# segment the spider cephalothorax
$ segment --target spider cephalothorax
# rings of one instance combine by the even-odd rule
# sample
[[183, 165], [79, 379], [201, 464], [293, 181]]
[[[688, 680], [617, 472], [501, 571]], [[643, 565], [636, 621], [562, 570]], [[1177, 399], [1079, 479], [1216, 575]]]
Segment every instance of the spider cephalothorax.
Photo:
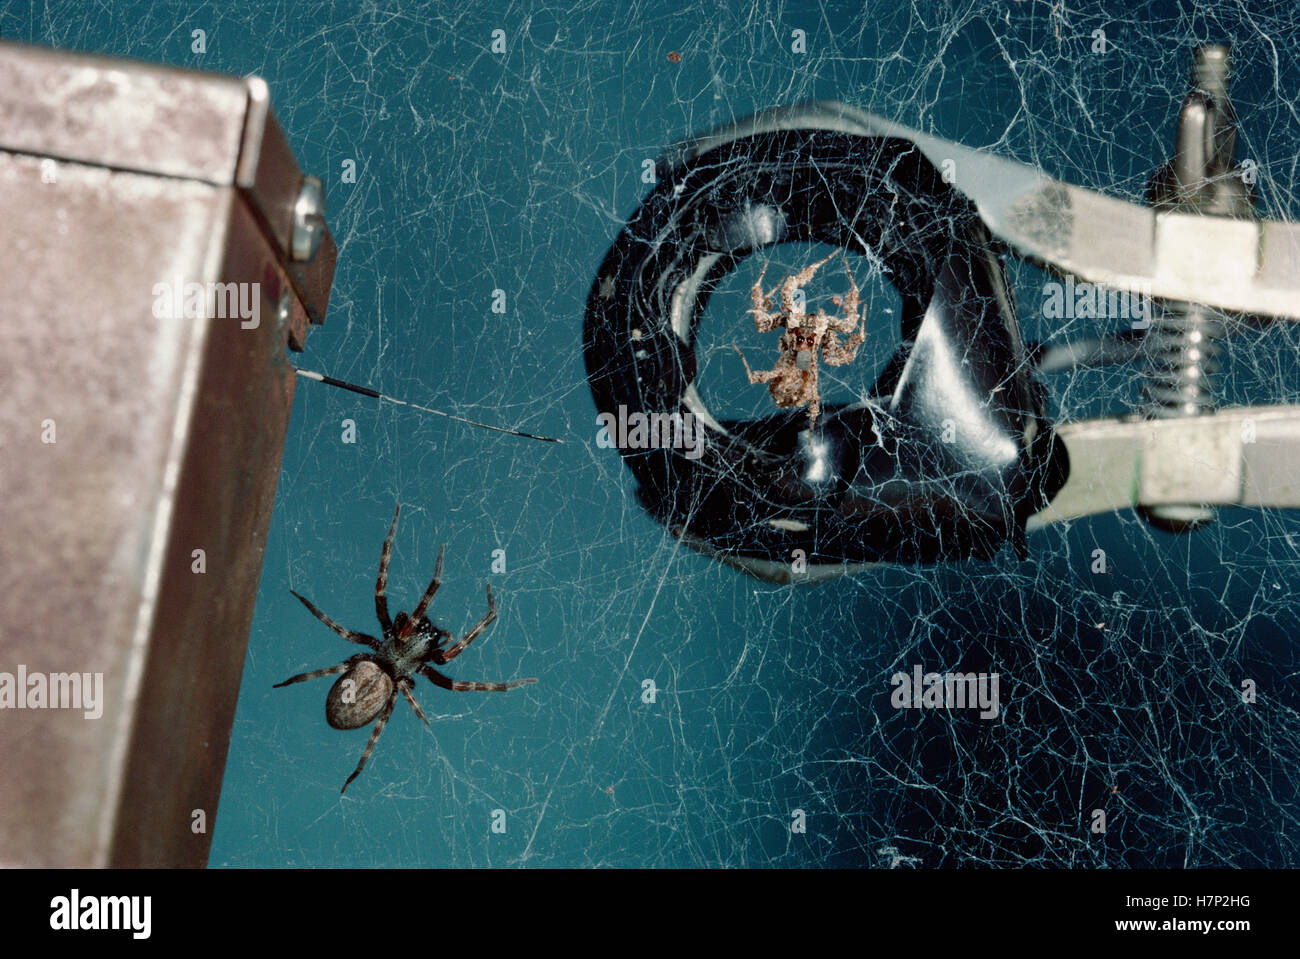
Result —
[[[777, 405], [782, 408], [809, 405], [810, 426], [815, 423], [820, 411], [818, 376], [819, 352], [828, 365], [839, 366], [851, 363], [865, 338], [865, 313], [859, 319], [860, 294], [845, 259], [845, 268], [849, 277], [850, 291], [843, 299], [844, 317], [833, 316], [821, 310], [809, 315], [796, 300], [795, 291], [811, 280], [818, 269], [833, 257], [833, 253], [787, 279], [769, 293], [764, 292], [762, 286], [767, 264], [752, 288], [752, 312], [759, 333], [769, 332], [779, 327], [786, 328], [778, 343], [781, 355], [772, 369], [755, 373], [738, 347], [750, 384], [769, 383], [769, 390]], [[773, 301], [778, 288], [781, 292], [781, 311], [772, 312]], [[842, 333], [851, 335], [841, 345], [838, 335]]]
[[312, 613], [343, 639], [371, 648], [372, 652], [358, 654], [338, 665], [297, 675], [274, 686], [277, 688], [342, 672], [326, 699], [326, 721], [335, 729], [353, 729], [377, 722], [357, 767], [342, 787], [342, 792], [362, 772], [393, 710], [399, 691], [419, 718], [428, 725], [428, 719], [413, 694], [416, 675], [422, 675], [436, 685], [452, 691], [504, 691], [535, 682], [533, 678], [506, 682], [472, 682], [451, 680], [434, 668], [455, 658], [496, 620], [497, 612], [491, 586], [487, 587], [488, 613], [460, 640], [451, 644], [453, 634], [434, 625], [425, 614], [441, 582], [444, 548], [440, 548], [433, 579], [413, 613], [400, 612], [390, 620], [386, 597], [387, 574], [400, 508], [399, 504], [384, 543], [375, 591], [376, 609], [382, 632], [382, 639], [344, 629], [297, 592], [291, 591]]

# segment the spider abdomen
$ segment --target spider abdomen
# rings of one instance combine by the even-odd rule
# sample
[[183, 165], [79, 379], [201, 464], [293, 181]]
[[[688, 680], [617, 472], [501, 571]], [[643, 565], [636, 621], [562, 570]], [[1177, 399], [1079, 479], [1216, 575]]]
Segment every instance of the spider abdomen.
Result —
[[369, 724], [385, 707], [393, 693], [393, 680], [378, 664], [368, 660], [361, 660], [354, 665], [335, 682], [327, 697], [325, 710], [328, 724], [335, 729], [355, 729]]

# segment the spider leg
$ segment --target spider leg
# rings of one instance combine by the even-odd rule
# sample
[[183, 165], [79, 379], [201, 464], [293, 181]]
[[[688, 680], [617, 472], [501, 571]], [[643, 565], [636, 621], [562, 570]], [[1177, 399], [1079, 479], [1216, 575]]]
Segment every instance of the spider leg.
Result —
[[414, 632], [419, 622], [423, 619], [432, 600], [441, 583], [445, 550], [445, 544], [441, 544], [439, 553], [431, 583], [414, 611], [398, 636], [398, 640], [405, 640]]
[[386, 589], [388, 573], [396, 527], [401, 507], [399, 502], [397, 507], [384, 544], [381, 556], [381, 562], [376, 583], [375, 592], [376, 610], [383, 632], [386, 634], [393, 628], [387, 605], [386, 596]]
[[273, 688], [279, 688], [289, 685], [343, 672], [347, 670], [353, 664], [354, 660], [350, 659], [335, 666], [311, 671], [294, 676], [280, 683], [274, 684]]
[[497, 608], [489, 583], [487, 587], [488, 611], [482, 619], [459, 641], [447, 648], [434, 650], [432, 657], [437, 664], [445, 664], [461, 653], [476, 638], [497, 619]]
[[409, 680], [404, 680], [397, 685], [406, 700], [418, 717], [426, 726], [430, 725], [429, 721], [418, 702], [414, 697], [412, 693], [412, 689], [413, 683]]
[[841, 344], [839, 339], [831, 339], [835, 334], [831, 333], [826, 336], [829, 342], [822, 344], [822, 356], [830, 366], [842, 366], [850, 364], [858, 354], [858, 347], [862, 345], [862, 340], [867, 338], [860, 334], [855, 334], [845, 342]]
[[857, 312], [860, 301], [860, 293], [848, 264], [847, 256], [844, 256], [844, 262], [845, 270], [850, 282], [850, 292], [844, 297], [843, 307], [848, 323], [847, 327], [841, 328], [846, 332], [852, 330], [858, 321]]
[[781, 314], [771, 312], [772, 301], [771, 297], [775, 295], [780, 286], [775, 288], [769, 293], [765, 293], [762, 285], [769, 262], [765, 263], [758, 279], [751, 289], [751, 296], [753, 305], [750, 311], [754, 317], [757, 331], [761, 333], [772, 331], [782, 324]]
[[[827, 336], [827, 346], [823, 347], [822, 354], [831, 366], [840, 366], [853, 362], [853, 357], [858, 355], [858, 348], [867, 338], [867, 313], [863, 310], [862, 317], [858, 317], [858, 304], [863, 302], [857, 284], [853, 282], [853, 274], [849, 273], [849, 291], [844, 300], [844, 316], [827, 318], [831, 332]], [[835, 333], [853, 333], [852, 337], [846, 339], [842, 348]], [[849, 261], [845, 259], [844, 266], [845, 270], [849, 270]]]
[[783, 325], [783, 315], [778, 313], [773, 313], [763, 310], [755, 309], [750, 311], [754, 316], [757, 331], [761, 333], [771, 332]]
[[[850, 282], [850, 290], [843, 300], [844, 316], [840, 318], [830, 318], [833, 332], [828, 333], [823, 349], [823, 355], [829, 365], [840, 366], [852, 362], [865, 339], [865, 311], [859, 317], [860, 294], [845, 257], [844, 263]], [[842, 345], [835, 333], [853, 333]]]
[[823, 357], [828, 364], [834, 366], [846, 365], [854, 360], [859, 348], [865, 340], [865, 333], [860, 330], [841, 344], [835, 332], [828, 332], [825, 338], [822, 349]]
[[801, 287], [811, 280], [819, 268], [835, 255], [833, 253], [807, 267], [798, 273], [789, 277], [781, 287], [783, 310], [788, 313], [795, 313], [794, 290]]
[[489, 682], [455, 681], [426, 664], [418, 668], [419, 672], [439, 687], [453, 691], [506, 691], [522, 686], [536, 683], [537, 679], [533, 678], [503, 682]]
[[372, 637], [348, 630], [338, 624], [320, 610], [306, 598], [291, 589], [292, 594], [301, 601], [314, 616], [337, 634], [350, 642], [367, 646], [373, 649], [378, 647], [377, 641]]
[[763, 286], [763, 281], [770, 261], [766, 261], [760, 273], [760, 276], [754, 284], [751, 290], [751, 294], [755, 312], [761, 310], [765, 311], [769, 309], [771, 304], [770, 296], [764, 293]]
[[744, 365], [750, 385], [768, 382], [776, 377], [778, 374], [776, 370], [768, 370], [755, 373], [749, 366], [743, 353], [738, 345], [732, 344], [741, 358]]
[[397, 693], [395, 689], [391, 694], [386, 704], [376, 720], [374, 728], [366, 747], [355, 770], [348, 778], [340, 792], [345, 792], [348, 785], [360, 775], [367, 763], [373, 751], [375, 745], [386, 725], [395, 705]]

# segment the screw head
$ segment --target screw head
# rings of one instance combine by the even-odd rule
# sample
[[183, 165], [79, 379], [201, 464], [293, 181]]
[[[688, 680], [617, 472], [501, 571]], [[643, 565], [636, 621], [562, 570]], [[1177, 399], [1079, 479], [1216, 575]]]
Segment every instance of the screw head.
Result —
[[320, 247], [325, 229], [324, 214], [325, 210], [325, 199], [321, 180], [313, 176], [305, 176], [294, 209], [294, 222], [291, 253], [293, 260], [300, 262], [309, 262], [313, 259]]

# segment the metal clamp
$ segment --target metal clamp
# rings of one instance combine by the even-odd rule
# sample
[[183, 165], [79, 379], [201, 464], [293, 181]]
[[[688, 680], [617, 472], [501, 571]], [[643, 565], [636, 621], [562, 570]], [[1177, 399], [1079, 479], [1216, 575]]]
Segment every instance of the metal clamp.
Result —
[[[1132, 506], [1165, 530], [1185, 530], [1213, 518], [1212, 506], [1300, 507], [1300, 405], [1216, 410], [1212, 373], [1233, 317], [1300, 321], [1300, 224], [1256, 218], [1250, 192], [1232, 170], [1236, 120], [1228, 95], [1228, 49], [1213, 45], [1195, 51], [1191, 89], [1182, 108], [1174, 158], [1153, 180], [1148, 207], [1056, 180], [1031, 166], [904, 127], [847, 104], [825, 101], [767, 110], [669, 149], [667, 187], [652, 193], [624, 233], [629, 237], [657, 215], [679, 232], [639, 246], [616, 243], [599, 271], [588, 302], [587, 362], [598, 406], [628, 396], [694, 413], [729, 443], [741, 434], [752, 448], [724, 474], [741, 478], [743, 490], [730, 490], [718, 470], [683, 485], [680, 452], [623, 455], [642, 483], [643, 502], [687, 544], [766, 579], [806, 583], [885, 561], [988, 555], [986, 538], [974, 532], [981, 524], [1024, 551], [1023, 534], [1049, 523]], [[800, 483], [798, 468], [776, 469], [780, 479], [757, 491], [746, 469], [782, 444], [713, 419], [694, 388], [693, 325], [697, 308], [717, 278], [764, 244], [808, 238], [848, 246], [871, 232], [825, 224], [804, 236], [784, 203], [748, 195], [739, 206], [726, 172], [779, 139], [790, 149], [815, 151], [837, 137], [855, 157], [870, 189], [877, 143], [901, 144], [898, 158], [918, 156], [970, 203], [988, 238], [1057, 274], [1150, 298], [1161, 308], [1149, 333], [1050, 348], [1053, 366], [1147, 360], [1145, 416], [1056, 424], [1044, 421], [1040, 396], [1016, 393], [1013, 408], [1026, 412], [1026, 448], [1017, 452], [1031, 481], [1007, 492], [1006, 514], [1017, 519], [1007, 527], [957, 501], [968, 525], [939, 528], [945, 548], [926, 551], [926, 523], [953, 506], [949, 492], [974, 473], [953, 473], [924, 429], [907, 434], [888, 452], [900, 469], [909, 458], [935, 471], [928, 493], [923, 483], [910, 486], [911, 511], [890, 500], [891, 482], [863, 467], [867, 455], [835, 441], [830, 459], [848, 492], [836, 499]], [[860, 541], [883, 532], [860, 526], [858, 539], [837, 534], [836, 522], [892, 508], [914, 543]], [[835, 411], [818, 430], [784, 446], [811, 448], [867, 402]], [[708, 209], [689, 209], [693, 169], [713, 169]], [[901, 379], [895, 370], [876, 383], [874, 408], [895, 411]], [[809, 510], [793, 519], [770, 495], [778, 488], [809, 501]], [[1008, 378], [1018, 371], [1015, 332], [1000, 361]], [[921, 337], [915, 309], [903, 335], [910, 351]], [[618, 330], [648, 338], [624, 356]], [[968, 295], [988, 300], [1002, 297], [995, 282]], [[790, 563], [794, 549], [806, 549], [807, 564]], [[1007, 296], [1005, 321], [1014, 332], [1016, 318]], [[981, 402], [994, 407], [1007, 399], [980, 393]], [[882, 435], [878, 415], [865, 435]], [[891, 280], [908, 272], [886, 264]], [[610, 386], [621, 376], [629, 377], [626, 390]], [[656, 380], [645, 358], [660, 361]], [[696, 269], [675, 269], [684, 255]], [[1024, 365], [1048, 356], [1041, 348]], [[915, 361], [905, 354], [894, 367]]]

